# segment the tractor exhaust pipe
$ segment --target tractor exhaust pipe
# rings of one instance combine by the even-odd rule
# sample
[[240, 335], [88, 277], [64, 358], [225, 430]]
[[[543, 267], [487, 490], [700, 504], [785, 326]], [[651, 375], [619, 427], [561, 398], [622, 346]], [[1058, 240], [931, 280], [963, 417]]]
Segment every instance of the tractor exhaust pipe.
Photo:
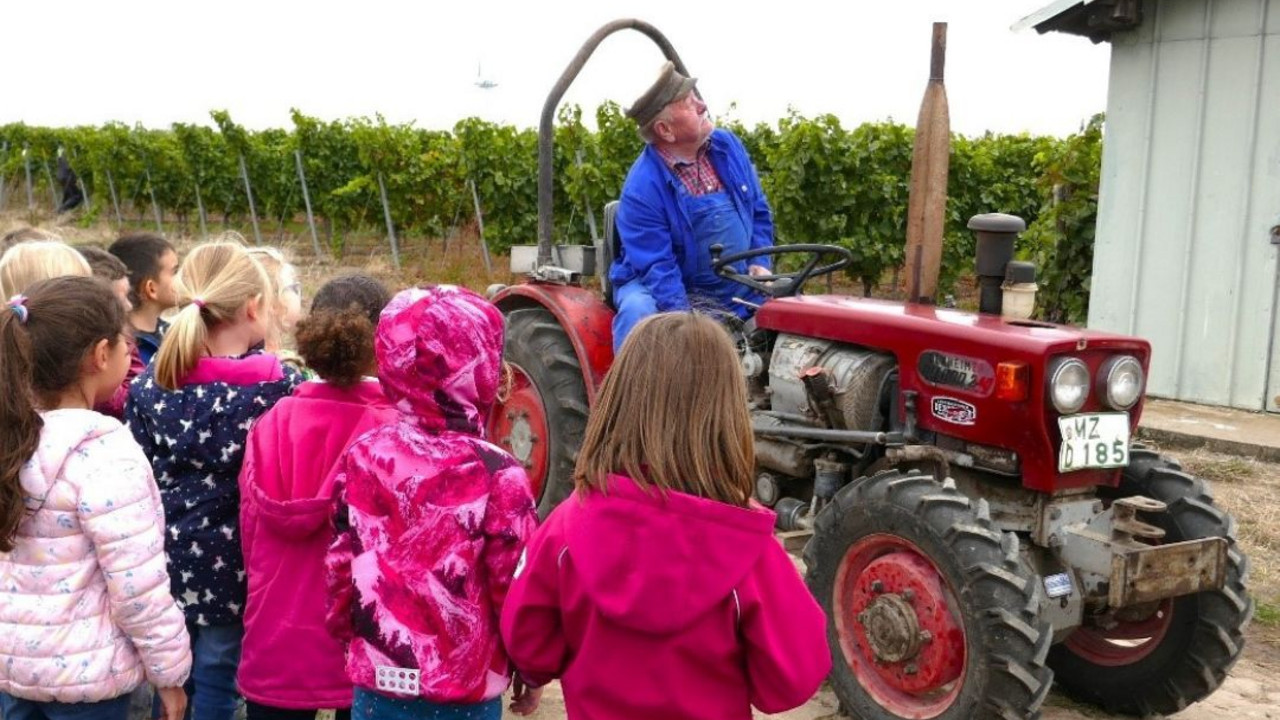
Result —
[[[976, 270], [979, 286], [979, 310], [982, 314], [1003, 315], [1003, 296], [1002, 285], [1005, 281], [1008, 268], [1013, 258], [1016, 237], [1027, 228], [1022, 219], [1012, 215], [997, 213], [974, 215], [966, 226], [975, 233], [976, 241]], [[1023, 277], [1019, 270], [1019, 280]]]

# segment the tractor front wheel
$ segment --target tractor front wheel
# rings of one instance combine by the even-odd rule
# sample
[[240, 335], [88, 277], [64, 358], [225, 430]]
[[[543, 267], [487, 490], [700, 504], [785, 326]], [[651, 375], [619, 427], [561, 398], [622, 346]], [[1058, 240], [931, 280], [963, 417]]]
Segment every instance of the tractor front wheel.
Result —
[[1228, 564], [1224, 589], [1182, 596], [1136, 608], [1125, 608], [1111, 616], [1090, 618], [1050, 653], [1050, 663], [1063, 689], [1078, 699], [1101, 706], [1113, 712], [1142, 716], [1174, 713], [1216, 691], [1244, 649], [1244, 631], [1253, 609], [1244, 585], [1247, 561], [1236, 542], [1234, 520], [1215, 505], [1203, 481], [1182, 472], [1178, 463], [1146, 450], [1134, 450], [1118, 487], [1106, 493], [1105, 500], [1141, 494], [1166, 503], [1169, 510], [1143, 517], [1144, 521], [1166, 530], [1165, 543], [1220, 536], [1228, 541]]
[[489, 438], [512, 453], [525, 467], [530, 479], [539, 514], [543, 518], [572, 492], [574, 464], [584, 436], [588, 410], [588, 399], [583, 371], [571, 341], [554, 316], [543, 307], [527, 307], [508, 312], [504, 355], [513, 375], [509, 394], [502, 406], [495, 409], [489, 425]]
[[815, 534], [806, 549], [807, 582], [828, 616], [828, 642], [833, 656], [832, 685], [845, 710], [856, 718], [1034, 719], [1051, 686], [1052, 674], [1045, 664], [1053, 632], [1039, 615], [1042, 595], [1038, 578], [1019, 558], [1017, 537], [993, 530], [989, 519], [949, 483], [941, 484], [927, 475], [890, 470], [845, 486], [815, 520]]

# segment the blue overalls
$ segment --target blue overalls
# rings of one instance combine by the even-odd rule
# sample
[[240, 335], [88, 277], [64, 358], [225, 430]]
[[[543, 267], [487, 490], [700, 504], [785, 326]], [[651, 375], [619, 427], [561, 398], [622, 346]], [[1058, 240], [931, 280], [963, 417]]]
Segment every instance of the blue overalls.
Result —
[[[744, 251], [750, 248], [751, 231], [726, 190], [699, 196], [691, 195], [681, 183], [677, 183], [680, 200], [692, 226], [696, 246], [685, 249], [683, 256], [677, 252], [681, 275], [692, 307], [703, 312], [718, 313], [728, 312], [745, 319], [755, 311], [750, 307], [734, 301], [737, 297], [757, 305], [764, 300], [762, 296], [744, 285], [718, 276], [712, 268], [711, 246], [718, 244], [723, 246], [722, 257]], [[658, 311], [652, 296], [640, 279], [636, 278], [613, 290], [617, 313], [613, 322], [613, 346], [616, 353], [631, 330], [640, 320]], [[733, 265], [735, 272], [746, 275], [748, 263], [740, 262]]]

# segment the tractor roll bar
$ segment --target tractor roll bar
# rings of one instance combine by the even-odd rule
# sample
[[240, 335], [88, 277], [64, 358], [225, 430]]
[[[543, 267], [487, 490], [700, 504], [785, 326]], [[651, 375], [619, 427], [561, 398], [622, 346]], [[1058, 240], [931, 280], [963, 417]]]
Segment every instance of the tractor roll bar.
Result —
[[552, 257], [553, 167], [554, 121], [559, 102], [590, 56], [606, 37], [620, 30], [633, 29], [644, 34], [654, 41], [679, 72], [688, 76], [688, 71], [672, 45], [661, 32], [648, 23], [633, 18], [614, 20], [601, 27], [584, 44], [563, 72], [544, 104], [540, 120], [538, 146], [538, 249], [536, 262], [538, 267], [550, 264]]

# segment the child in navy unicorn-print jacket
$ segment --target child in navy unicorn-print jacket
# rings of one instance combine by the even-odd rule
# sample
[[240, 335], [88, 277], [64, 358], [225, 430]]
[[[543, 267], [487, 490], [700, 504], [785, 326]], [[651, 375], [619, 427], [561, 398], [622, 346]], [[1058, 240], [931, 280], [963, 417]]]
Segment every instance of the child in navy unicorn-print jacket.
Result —
[[239, 704], [235, 681], [243, 633], [242, 616], [246, 593], [245, 572], [238, 533], [239, 477], [249, 425], [303, 380], [297, 371], [281, 365], [276, 356], [248, 353], [264, 337], [269, 320], [265, 291], [269, 284], [262, 268], [236, 243], [210, 243], [192, 250], [176, 280], [180, 308], [151, 366], [132, 385], [125, 415], [131, 430], [152, 463], [168, 521], [166, 544], [173, 595], [183, 606], [193, 645], [193, 671], [188, 686], [194, 719], [232, 718]]

